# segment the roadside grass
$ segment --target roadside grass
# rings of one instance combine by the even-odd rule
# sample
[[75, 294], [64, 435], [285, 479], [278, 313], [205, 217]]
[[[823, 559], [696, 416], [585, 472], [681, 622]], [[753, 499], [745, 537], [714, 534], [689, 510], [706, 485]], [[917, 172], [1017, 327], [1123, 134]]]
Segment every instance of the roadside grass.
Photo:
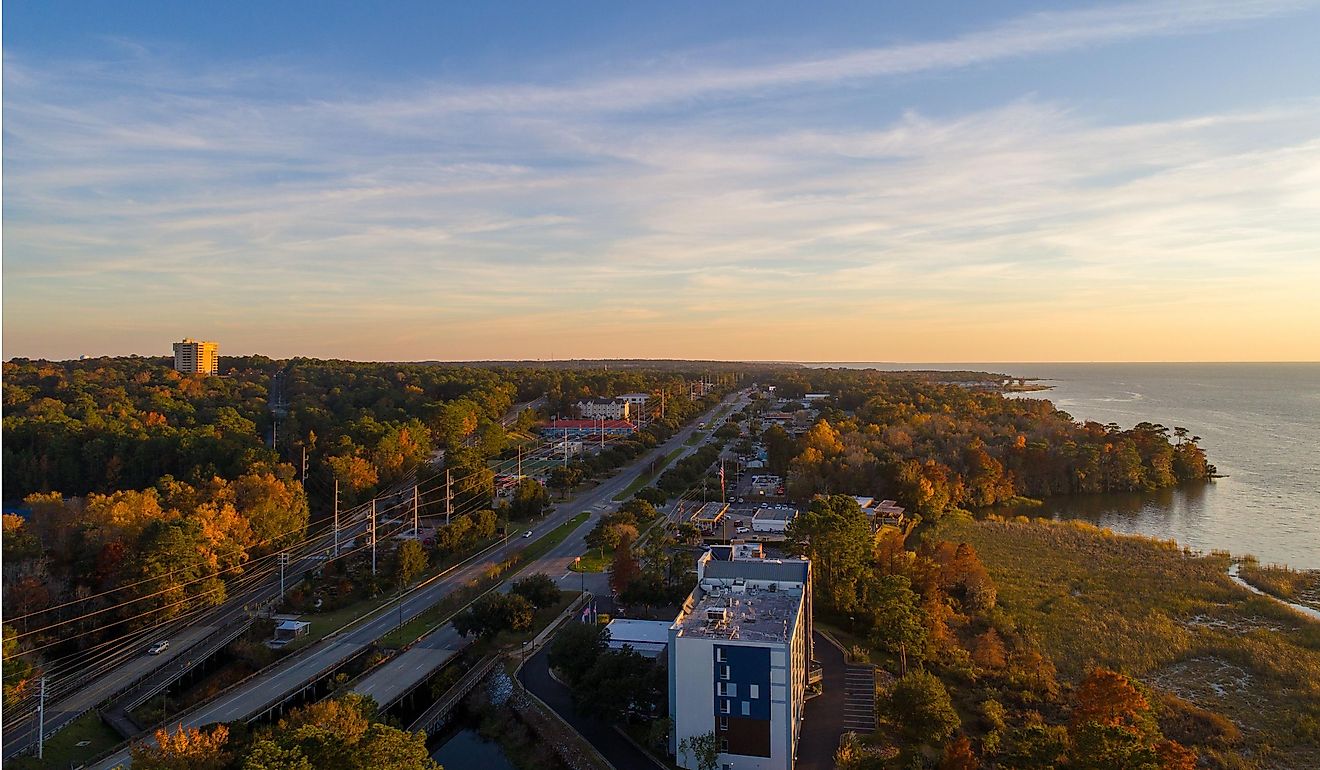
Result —
[[541, 557], [558, 544], [589, 518], [589, 513], [583, 511], [535, 541], [513, 557], [489, 569], [480, 579], [472, 581], [457, 591], [450, 593], [439, 602], [383, 636], [378, 642], [382, 647], [400, 649], [417, 641], [445, 623], [465, 605], [493, 586], [503, 581], [510, 572]]
[[999, 610], [1033, 633], [1055, 664], [1062, 680], [1075, 682], [1096, 665], [1118, 670], [1229, 719], [1242, 728], [1243, 744], [1220, 756], [1218, 747], [1202, 747], [1214, 766], [1236, 767], [1235, 755], [1258, 756], [1268, 767], [1320, 767], [1320, 624], [1309, 623], [1272, 600], [1251, 594], [1226, 578], [1228, 555], [1197, 556], [1168, 541], [1117, 534], [1079, 521], [956, 520], [935, 528], [939, 537], [973, 545], [997, 585]]
[[[3, 766], [17, 770], [35, 770], [39, 768], [62, 768], [77, 767], [120, 744], [122, 740], [117, 732], [102, 722], [97, 712], [91, 711], [79, 717], [44, 742], [43, 759], [38, 760], [35, 756], [24, 756], [5, 761]], [[77, 746], [82, 741], [89, 742], [84, 746]]]
[[586, 554], [582, 555], [579, 561], [573, 563], [570, 567], [571, 571], [587, 573], [598, 573], [606, 571], [613, 562], [614, 555], [613, 551], [606, 553], [605, 549], [598, 548], [589, 550]]
[[656, 473], [642, 473], [621, 492], [611, 499], [615, 502], [621, 502], [625, 501], [650, 483], [661, 474], [671, 461], [682, 451], [681, 447], [670, 452], [655, 462]]
[[[387, 591], [373, 598], [367, 598], [334, 610], [325, 612], [306, 612], [300, 616], [311, 623], [308, 634], [293, 641], [281, 648], [277, 653], [285, 655], [295, 652], [312, 644], [341, 629], [345, 630], [363, 620], [369, 615], [397, 600], [397, 591]], [[441, 573], [483, 551], [497, 542], [500, 538], [490, 538], [479, 543], [469, 552], [451, 554], [444, 559], [428, 567], [409, 589]]]
[[701, 442], [708, 435], [703, 431], [696, 431], [683, 443], [688, 446], [695, 446]]

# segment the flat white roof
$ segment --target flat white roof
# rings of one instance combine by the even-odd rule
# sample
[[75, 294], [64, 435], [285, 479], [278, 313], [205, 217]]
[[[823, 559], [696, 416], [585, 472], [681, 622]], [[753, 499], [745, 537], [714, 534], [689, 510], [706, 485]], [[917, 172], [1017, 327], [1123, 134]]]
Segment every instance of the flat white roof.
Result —
[[668, 632], [673, 621], [661, 620], [614, 619], [607, 626], [610, 636], [611, 645], [626, 643], [631, 644], [651, 644], [668, 645]]

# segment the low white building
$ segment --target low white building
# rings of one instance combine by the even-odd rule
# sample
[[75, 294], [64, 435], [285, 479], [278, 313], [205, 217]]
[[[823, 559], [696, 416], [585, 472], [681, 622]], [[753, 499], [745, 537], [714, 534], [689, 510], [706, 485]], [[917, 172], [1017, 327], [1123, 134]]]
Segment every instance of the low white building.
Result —
[[765, 533], [784, 534], [789, 524], [798, 515], [798, 510], [790, 507], [776, 506], [765, 508], [757, 509], [752, 518], [751, 528], [753, 532]]
[[607, 627], [609, 634], [608, 646], [612, 649], [621, 649], [626, 645], [635, 651], [648, 658], [658, 658], [667, 655], [670, 621], [630, 619], [622, 618], [611, 620]]

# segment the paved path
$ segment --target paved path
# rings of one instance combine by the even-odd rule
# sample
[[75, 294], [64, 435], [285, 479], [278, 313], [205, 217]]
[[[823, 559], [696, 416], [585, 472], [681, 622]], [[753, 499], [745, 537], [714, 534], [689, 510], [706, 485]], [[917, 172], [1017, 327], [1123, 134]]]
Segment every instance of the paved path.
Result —
[[588, 741], [618, 770], [650, 770], [664, 767], [619, 734], [610, 724], [577, 714], [572, 704], [571, 694], [567, 688], [550, 677], [547, 660], [548, 645], [527, 661], [519, 672], [518, 677], [525, 687], [553, 709], [580, 734]]
[[[534, 540], [515, 537], [450, 571], [418, 585], [403, 596], [402, 607], [393, 602], [368, 616], [349, 630], [324, 639], [273, 665], [243, 685], [195, 708], [175, 720], [185, 726], [193, 727], [248, 718], [284, 695], [298, 690], [314, 675], [344, 661], [398, 625], [401, 613], [404, 622], [429, 609], [450, 593], [482, 575], [488, 569], [527, 547]], [[560, 507], [535, 529], [538, 534], [548, 532], [585, 509], [593, 516], [541, 558], [519, 571], [519, 575], [541, 572], [559, 576], [585, 547], [584, 538], [592, 520], [613, 506], [611, 498], [627, 487], [637, 475], [647, 470], [651, 461], [682, 445], [696, 428], [692, 423], [662, 445], [610, 478]], [[413, 683], [406, 682], [407, 671], [391, 669], [388, 664], [374, 675], [382, 677], [369, 685], [383, 702]], [[104, 770], [131, 763], [125, 749], [92, 766], [96, 770]], [[453, 631], [448, 624], [434, 633], [439, 635], [429, 648], [441, 656], [447, 648], [444, 635]], [[708, 420], [714, 411], [745, 397], [740, 393], [730, 396], [697, 421]], [[419, 652], [408, 664], [415, 675], [429, 663]], [[687, 447], [675, 460], [693, 452], [697, 447]]]

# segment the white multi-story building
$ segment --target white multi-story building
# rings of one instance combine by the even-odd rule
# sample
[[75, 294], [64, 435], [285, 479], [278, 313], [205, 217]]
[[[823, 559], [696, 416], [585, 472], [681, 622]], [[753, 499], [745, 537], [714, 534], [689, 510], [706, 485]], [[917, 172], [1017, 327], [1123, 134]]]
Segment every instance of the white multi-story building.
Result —
[[713, 735], [719, 752], [718, 767], [765, 770], [793, 770], [800, 732], [811, 656], [811, 568], [807, 560], [739, 559], [726, 549], [709, 551], [698, 560], [698, 584], [669, 630], [669, 703], [674, 727], [670, 747], [679, 766], [693, 770], [699, 766], [697, 756], [681, 749], [694, 737]]
[[650, 397], [650, 395], [645, 393], [627, 393], [616, 397], [629, 403], [632, 413], [636, 415], [641, 413]]
[[625, 420], [629, 418], [631, 411], [629, 402], [621, 399], [609, 398], [594, 398], [577, 401], [576, 407], [581, 417], [585, 419]]
[[173, 343], [173, 349], [175, 361], [175, 369], [181, 373], [214, 375], [218, 373], [218, 343], [211, 341], [199, 341], [190, 338], [186, 338], [180, 342]]

